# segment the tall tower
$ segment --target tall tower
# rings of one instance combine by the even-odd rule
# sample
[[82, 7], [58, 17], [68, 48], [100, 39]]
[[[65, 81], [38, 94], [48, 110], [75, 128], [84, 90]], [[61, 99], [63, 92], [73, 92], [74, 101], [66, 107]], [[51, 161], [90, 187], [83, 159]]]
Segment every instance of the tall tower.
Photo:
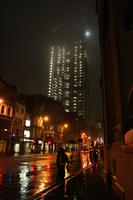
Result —
[[61, 100], [67, 112], [77, 112], [77, 113], [85, 118], [86, 116], [86, 90], [87, 64], [88, 66], [87, 59], [87, 55], [85, 45], [83, 41], [76, 41], [68, 47], [69, 46], [63, 46], [51, 47], [50, 54], [50, 60], [49, 77], [48, 92], [48, 96], [56, 100]]

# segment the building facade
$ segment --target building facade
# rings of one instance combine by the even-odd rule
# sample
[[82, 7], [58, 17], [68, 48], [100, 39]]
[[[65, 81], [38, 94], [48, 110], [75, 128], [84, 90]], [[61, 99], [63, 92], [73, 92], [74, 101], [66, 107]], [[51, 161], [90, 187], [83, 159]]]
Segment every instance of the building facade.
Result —
[[132, 173], [133, 165], [133, 69], [132, 65], [133, 37], [133, 17], [132, 13], [133, 7], [133, 0], [97, 0], [96, 10], [98, 15], [99, 29], [99, 37], [100, 41], [102, 64], [101, 62], [102, 76], [103, 99], [104, 105], [104, 139], [105, 143], [104, 156], [104, 168], [105, 182], [110, 175], [112, 184], [120, 198], [120, 199], [129, 200], [133, 199], [133, 194], [132, 190], [133, 182], [133, 171]]
[[7, 153], [7, 154], [11, 152], [12, 146], [12, 137], [13, 139], [12, 130], [12, 124], [14, 116], [15, 108], [16, 99], [17, 93], [16, 86], [13, 85], [1, 79], [0, 80], [0, 153]]
[[58, 100], [62, 101], [63, 105], [65, 108], [66, 112], [77, 112], [79, 116], [80, 115], [85, 118], [86, 116], [86, 89], [87, 67], [87, 55], [85, 45], [86, 44], [82, 41], [76, 41], [71, 44], [72, 45], [66, 46], [57, 46], [51, 47], [50, 52], [50, 61], [49, 76], [48, 93], [48, 97], [50, 97], [56, 100]]
[[[31, 141], [30, 149], [32, 149], [37, 152], [44, 151], [55, 151], [58, 144], [62, 142], [61, 134], [61, 130], [60, 128], [64, 123], [65, 110], [64, 109], [60, 102], [54, 100], [49, 98], [42, 95], [28, 95], [26, 98], [26, 103], [27, 109], [26, 111], [29, 116], [30, 117], [25, 119], [31, 120], [30, 121], [30, 126], [26, 128], [26, 134], [28, 130], [29, 135], [24, 135], [24, 139], [26, 143]], [[34, 146], [34, 149], [31, 147]]]
[[22, 145], [22, 140], [24, 133], [25, 118], [26, 114], [26, 108], [24, 100], [21, 96], [22, 95], [17, 95], [16, 103], [15, 106], [14, 117], [12, 123], [12, 127], [13, 143], [13, 152], [17, 153], [21, 153], [22, 152], [21, 143]]

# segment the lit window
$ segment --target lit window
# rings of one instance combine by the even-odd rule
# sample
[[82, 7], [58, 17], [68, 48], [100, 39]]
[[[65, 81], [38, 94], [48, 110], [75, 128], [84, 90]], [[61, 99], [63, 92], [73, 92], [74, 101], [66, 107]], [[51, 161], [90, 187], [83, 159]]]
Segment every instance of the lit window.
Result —
[[67, 99], [65, 102], [66, 107], [67, 106], [69, 106], [69, 101]]
[[65, 74], [64, 77], [67, 81], [68, 80], [70, 79], [70, 75], [69, 74]]
[[26, 120], [25, 122], [25, 126], [28, 127], [30, 127], [31, 121], [30, 120]]
[[69, 91], [66, 91], [65, 93], [65, 97], [69, 97]]
[[70, 88], [70, 83], [66, 82], [68, 83], [65, 83], [65, 88]]
[[24, 137], [29, 138], [30, 136], [30, 131], [28, 130], [24, 130]]

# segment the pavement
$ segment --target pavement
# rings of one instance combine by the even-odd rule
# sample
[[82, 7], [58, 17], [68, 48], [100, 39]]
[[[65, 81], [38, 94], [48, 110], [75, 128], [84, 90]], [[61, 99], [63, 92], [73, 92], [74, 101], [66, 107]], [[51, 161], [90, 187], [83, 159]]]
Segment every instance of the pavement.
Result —
[[101, 163], [96, 163], [98, 164], [93, 164], [89, 167], [88, 167], [83, 170], [81, 170], [74, 175], [64, 180], [65, 181], [57, 185], [38, 197], [34, 198], [37, 200], [64, 200], [62, 199], [69, 200], [90, 200], [88, 199], [96, 200], [100, 200], [98, 199], [105, 200], [119, 200], [110, 185], [109, 186], [104, 183], [103, 178], [102, 171], [102, 167]]

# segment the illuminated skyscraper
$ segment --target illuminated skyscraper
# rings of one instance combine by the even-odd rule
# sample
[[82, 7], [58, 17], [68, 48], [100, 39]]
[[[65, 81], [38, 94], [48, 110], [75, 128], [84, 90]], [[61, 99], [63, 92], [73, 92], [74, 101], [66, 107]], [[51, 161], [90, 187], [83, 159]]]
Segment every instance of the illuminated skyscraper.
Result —
[[62, 101], [63, 105], [64, 105], [67, 112], [77, 112], [77, 113], [85, 118], [86, 116], [86, 85], [87, 65], [88, 65], [87, 60], [87, 55], [84, 42], [82, 41], [76, 41], [68, 47], [66, 46], [57, 46], [51, 47], [50, 54], [50, 61], [49, 76], [48, 93], [48, 97], [50, 97], [56, 100], [58, 100]]

